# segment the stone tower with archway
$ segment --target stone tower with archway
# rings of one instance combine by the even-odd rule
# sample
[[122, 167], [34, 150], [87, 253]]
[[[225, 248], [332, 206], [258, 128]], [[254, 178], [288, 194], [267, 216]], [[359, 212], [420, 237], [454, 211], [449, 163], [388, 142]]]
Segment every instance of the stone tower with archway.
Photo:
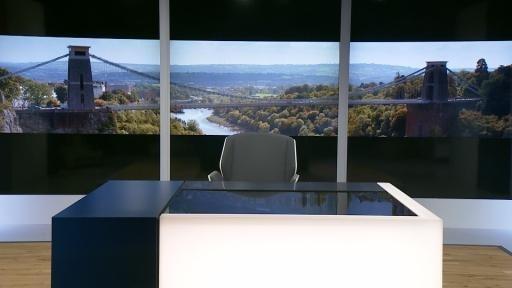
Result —
[[426, 65], [421, 94], [422, 103], [412, 104], [407, 104], [407, 113], [406, 136], [411, 137], [419, 137], [446, 136], [450, 131], [452, 124], [456, 122], [458, 107], [452, 103], [449, 103], [448, 98], [449, 94], [448, 89], [448, 84], [447, 61], [427, 61]]
[[93, 85], [91, 65], [89, 51], [89, 46], [68, 46], [69, 50], [68, 69], [68, 109], [76, 111], [87, 111], [94, 110], [94, 100]]

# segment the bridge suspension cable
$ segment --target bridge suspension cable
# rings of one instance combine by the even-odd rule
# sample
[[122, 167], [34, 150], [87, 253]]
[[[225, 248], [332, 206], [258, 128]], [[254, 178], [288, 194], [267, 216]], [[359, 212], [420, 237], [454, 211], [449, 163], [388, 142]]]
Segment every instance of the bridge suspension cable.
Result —
[[373, 87], [365, 89], [364, 91], [366, 92], [370, 92], [370, 93], [387, 87], [395, 85], [400, 84], [406, 81], [412, 80], [422, 75], [426, 72], [426, 67], [424, 67], [407, 75], [396, 80]]
[[39, 67], [46, 65], [64, 58], [69, 56], [69, 53], [68, 53], [44, 62], [25, 68], [19, 70], [5, 75], [0, 77], [0, 80], [20, 74]]
[[467, 86], [466, 88], [477, 95], [477, 96], [481, 97], [481, 96], [478, 91], [478, 88], [477, 88], [466, 80], [467, 79], [464, 79], [458, 75], [453, 71], [448, 68], [447, 67], [447, 71], [456, 78], [457, 82], [466, 84]]
[[205, 93], [221, 96], [232, 98], [242, 99], [247, 100], [251, 100], [251, 99], [246, 97], [225, 93], [214, 91], [204, 89], [196, 87], [189, 86], [181, 84], [174, 82], [171, 81], [171, 85], [173, 85], [177, 87], [191, 90], [200, 92]]
[[90, 53], [90, 57], [103, 62], [110, 65], [128, 72], [130, 72], [143, 77], [157, 81], [160, 81], [160, 78], [146, 73], [141, 72], [136, 70], [117, 63], [108, 60], [98, 56], [91, 54]]
[[[144, 73], [136, 70], [117, 63], [113, 62], [101, 57], [96, 55], [90, 54], [90, 57], [110, 65], [128, 72], [130, 72], [149, 79], [157, 81], [160, 81], [159, 77]], [[192, 90], [203, 93], [213, 94], [215, 95], [233, 98], [238, 98], [247, 99], [247, 98], [240, 96], [214, 91], [204, 89], [200, 88], [177, 83], [171, 81], [171, 85], [182, 88]]]

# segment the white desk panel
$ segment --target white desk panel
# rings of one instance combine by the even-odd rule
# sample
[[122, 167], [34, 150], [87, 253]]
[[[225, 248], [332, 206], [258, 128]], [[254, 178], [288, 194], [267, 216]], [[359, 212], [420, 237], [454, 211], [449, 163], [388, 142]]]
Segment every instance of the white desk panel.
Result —
[[380, 185], [419, 216], [310, 215], [204, 214], [163, 214], [160, 218], [160, 247], [159, 284], [161, 288], [230, 288], [335, 287], [366, 288], [370, 287], [417, 288], [442, 288], [442, 221], [433, 214], [390, 184], [384, 183]]

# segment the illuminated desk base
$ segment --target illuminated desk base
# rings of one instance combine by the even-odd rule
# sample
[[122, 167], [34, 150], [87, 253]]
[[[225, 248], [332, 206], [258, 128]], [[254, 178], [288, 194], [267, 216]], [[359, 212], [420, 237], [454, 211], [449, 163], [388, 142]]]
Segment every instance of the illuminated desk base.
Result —
[[159, 284], [161, 288], [240, 288], [324, 287], [377, 288], [389, 287], [398, 288], [442, 288], [442, 221], [437, 217], [390, 184], [383, 182], [380, 186], [418, 216], [307, 215], [207, 214], [162, 214], [160, 218], [160, 247]]

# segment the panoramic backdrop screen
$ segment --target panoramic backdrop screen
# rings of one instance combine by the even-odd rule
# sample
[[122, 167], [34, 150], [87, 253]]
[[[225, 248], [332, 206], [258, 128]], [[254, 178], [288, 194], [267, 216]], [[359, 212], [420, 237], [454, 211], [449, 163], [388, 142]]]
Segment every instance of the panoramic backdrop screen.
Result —
[[351, 42], [348, 130], [349, 136], [376, 137], [479, 137], [512, 138], [512, 118], [511, 114], [512, 84], [512, 41], [476, 41], [472, 42]]
[[337, 132], [338, 104], [338, 74], [339, 44], [335, 42], [281, 42], [239, 41], [171, 41], [171, 133], [175, 135], [229, 135], [241, 132], [254, 132], [283, 134], [293, 136], [335, 136]]
[[121, 134], [159, 134], [159, 40], [68, 38], [15, 36], [0, 36], [0, 132], [7, 133]]
[[[227, 135], [243, 132], [277, 133], [293, 136], [336, 136], [338, 117], [339, 44], [335, 42], [194, 41], [177, 41], [171, 41], [171, 134], [176, 135]], [[351, 42], [349, 74], [349, 96], [348, 135], [358, 137], [479, 137], [512, 138], [511, 93], [512, 79], [512, 41], [474, 41], [467, 42]], [[127, 134], [159, 134], [159, 40], [69, 38], [14, 36], [0, 36], [0, 133]]]

